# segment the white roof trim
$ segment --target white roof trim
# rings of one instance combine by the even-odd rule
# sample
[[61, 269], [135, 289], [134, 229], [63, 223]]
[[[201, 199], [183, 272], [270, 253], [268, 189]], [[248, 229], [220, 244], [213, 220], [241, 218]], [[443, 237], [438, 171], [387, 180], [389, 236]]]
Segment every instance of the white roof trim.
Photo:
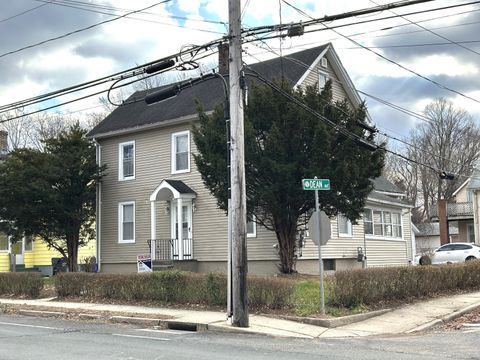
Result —
[[470, 176], [464, 183], [462, 183], [452, 195], [452, 196], [456, 196], [457, 193], [466, 185], [467, 185], [470, 180]]
[[294, 86], [294, 88], [296, 88], [301, 85], [310, 73], [314, 70], [316, 66], [320, 61], [323, 56], [324, 58], [324, 56], [331, 47], [331, 46], [329, 43], [325, 48], [318, 56], [314, 61], [312, 64], [310, 64], [307, 70], [298, 81]]
[[406, 204], [394, 202], [386, 201], [388, 200], [383, 200], [375, 199], [368, 197], [367, 200], [367, 202], [371, 203], [384, 204], [392, 206], [399, 208], [408, 208], [410, 209], [414, 207], [414, 206]]
[[180, 193], [180, 192], [173, 187], [169, 182], [168, 184], [168, 180], [162, 180], [162, 181], [159, 185], [153, 192], [150, 197], [150, 202], [152, 202], [157, 201], [157, 197], [159, 192], [164, 189], [166, 189], [170, 190], [172, 194], [174, 199], [180, 199], [178, 198], [187, 199], [192, 199], [196, 198], [196, 195], [191, 193], [185, 194]]

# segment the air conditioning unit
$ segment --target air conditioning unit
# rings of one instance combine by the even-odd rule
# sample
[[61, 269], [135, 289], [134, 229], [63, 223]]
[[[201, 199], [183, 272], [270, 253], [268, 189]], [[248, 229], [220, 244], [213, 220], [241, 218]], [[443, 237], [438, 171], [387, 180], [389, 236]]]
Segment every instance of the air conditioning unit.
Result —
[[321, 57], [321, 66], [325, 68], [329, 67], [328, 66], [328, 63], [327, 58], [323, 57], [322, 59]]

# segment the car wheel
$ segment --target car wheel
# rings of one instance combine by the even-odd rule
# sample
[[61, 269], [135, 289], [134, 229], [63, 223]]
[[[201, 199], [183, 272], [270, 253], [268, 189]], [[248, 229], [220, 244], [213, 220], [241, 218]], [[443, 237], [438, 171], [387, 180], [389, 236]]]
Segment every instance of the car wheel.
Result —
[[424, 255], [420, 257], [419, 261], [419, 265], [423, 266], [426, 265], [431, 265], [431, 260], [429, 256], [425, 255]]
[[473, 256], [470, 256], [465, 259], [466, 263], [468, 261], [476, 260], [477, 259]]

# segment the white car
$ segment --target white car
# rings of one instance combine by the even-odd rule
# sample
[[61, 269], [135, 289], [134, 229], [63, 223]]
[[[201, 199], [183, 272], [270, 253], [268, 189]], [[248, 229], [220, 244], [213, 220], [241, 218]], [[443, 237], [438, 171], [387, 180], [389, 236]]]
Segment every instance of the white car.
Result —
[[458, 242], [446, 244], [436, 249], [431, 257], [431, 264], [440, 264], [457, 263], [464, 262], [477, 259], [480, 259], [480, 246], [472, 243], [467, 243]]

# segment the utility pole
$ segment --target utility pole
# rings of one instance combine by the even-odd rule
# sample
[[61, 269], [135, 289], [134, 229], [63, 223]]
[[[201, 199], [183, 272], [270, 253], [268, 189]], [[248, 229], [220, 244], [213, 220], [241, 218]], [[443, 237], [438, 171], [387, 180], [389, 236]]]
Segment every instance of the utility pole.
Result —
[[244, 84], [241, 72], [242, 64], [241, 13], [240, 0], [229, 0], [229, 60], [230, 104], [231, 132], [231, 188], [232, 232], [232, 286], [233, 304], [232, 325], [238, 327], [249, 327], [246, 278], [247, 272], [246, 227], [246, 189], [244, 155], [244, 122], [242, 84]]

